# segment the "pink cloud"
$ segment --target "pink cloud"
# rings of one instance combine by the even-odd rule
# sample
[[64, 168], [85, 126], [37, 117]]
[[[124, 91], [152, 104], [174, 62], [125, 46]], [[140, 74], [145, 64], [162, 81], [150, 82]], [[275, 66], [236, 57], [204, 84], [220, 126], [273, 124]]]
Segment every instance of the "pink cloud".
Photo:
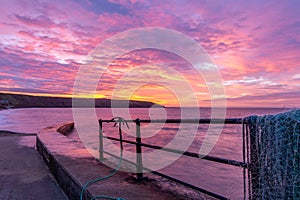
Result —
[[[297, 93], [293, 93], [299, 86], [299, 79], [293, 77], [299, 73], [299, 46], [300, 42], [299, 3], [294, 1], [253, 1], [249, 2], [235, 1], [224, 2], [200, 1], [171, 1], [167, 3], [163, 1], [126, 0], [114, 0], [98, 2], [94, 1], [45, 1], [41, 2], [21, 1], [7, 1], [0, 9], [0, 63], [1, 67], [0, 74], [6, 82], [8, 88], [18, 87], [23, 90], [65, 93], [71, 92], [75, 75], [84, 57], [97, 46], [97, 44], [114, 34], [128, 29], [149, 26], [155, 26], [169, 28], [182, 32], [199, 42], [207, 51], [218, 66], [224, 80], [229, 101], [235, 104], [252, 96], [260, 98], [263, 93], [276, 97], [282, 96], [282, 100], [278, 101], [276, 105], [284, 104], [284, 92], [290, 92], [294, 94], [293, 98], [286, 97], [286, 101], [290, 104], [297, 97]], [[192, 82], [199, 94], [205, 93], [205, 89], [198, 87], [204, 83], [198, 80], [187, 70], [189, 66], [173, 61], [177, 59], [166, 53], [156, 54], [150, 51], [146, 51], [149, 56], [134, 54], [126, 55], [110, 66], [110, 72], [100, 85], [108, 89], [104, 93], [109, 94], [109, 90], [127, 69], [147, 63], [166, 63], [181, 73]], [[58, 85], [65, 80], [66, 84], [60, 92]], [[56, 78], [58, 73], [67, 80]], [[161, 68], [157, 68], [158, 73]], [[255, 93], [252, 88], [256, 88]], [[10, 72], [19, 72], [14, 74]]]

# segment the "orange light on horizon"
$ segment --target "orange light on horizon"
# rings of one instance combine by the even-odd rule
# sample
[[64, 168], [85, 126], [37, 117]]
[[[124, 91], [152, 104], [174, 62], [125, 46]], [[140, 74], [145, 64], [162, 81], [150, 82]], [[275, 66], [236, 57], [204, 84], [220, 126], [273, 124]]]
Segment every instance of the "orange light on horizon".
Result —
[[148, 101], [159, 104], [164, 106], [175, 107], [176, 107], [180, 106], [180, 100], [176, 97], [177, 96], [173, 93], [167, 88], [160, 85], [152, 84], [146, 84], [148, 85], [144, 85], [136, 90], [134, 92], [130, 97], [130, 100], [147, 101]]

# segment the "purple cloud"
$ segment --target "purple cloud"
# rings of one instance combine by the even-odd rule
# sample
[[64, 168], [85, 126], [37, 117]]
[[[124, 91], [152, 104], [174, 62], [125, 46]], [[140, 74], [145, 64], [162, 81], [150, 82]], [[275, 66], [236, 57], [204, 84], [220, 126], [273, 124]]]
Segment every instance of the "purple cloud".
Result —
[[[219, 1], [166, 1], [119, 0], [92, 1], [88, 0], [46, 1], [24, 1], [15, 0], [7, 2], [0, 9], [0, 67], [1, 85], [0, 90], [20, 92], [64, 94], [72, 92], [73, 82], [77, 71], [87, 54], [93, 50], [99, 43], [112, 35], [132, 28], [154, 26], [173, 29], [186, 34], [202, 45], [211, 56], [213, 60], [219, 67], [226, 86], [228, 101], [238, 105], [239, 101], [254, 98], [265, 98], [271, 103], [272, 97], [281, 98], [277, 105], [285, 104], [285, 100], [291, 105], [300, 105], [296, 99], [300, 94], [294, 91], [299, 90], [300, 36], [299, 1], [260, 1], [256, 0], [247, 2], [230, 0], [225, 2]], [[137, 66], [147, 63], [165, 63], [188, 77], [194, 85], [202, 85], [201, 81], [197, 82], [193, 76], [189, 66], [169, 53], [155, 53], [150, 50], [144, 50], [149, 55], [136, 53], [121, 57], [110, 67], [114, 73], [103, 79], [102, 87], [111, 90], [124, 69], [130, 66]], [[58, 87], [64, 83], [61, 89]]]

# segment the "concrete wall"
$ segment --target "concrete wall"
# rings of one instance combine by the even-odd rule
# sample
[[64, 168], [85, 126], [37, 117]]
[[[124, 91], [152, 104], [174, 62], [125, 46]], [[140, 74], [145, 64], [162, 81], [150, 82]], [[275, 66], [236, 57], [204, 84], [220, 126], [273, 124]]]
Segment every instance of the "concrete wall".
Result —
[[[58, 160], [54, 157], [41, 140], [37, 136], [36, 146], [38, 151], [42, 156], [50, 170], [53, 175], [63, 190], [70, 200], [79, 200], [82, 187], [82, 186], [72, 175], [72, 174], [67, 171]], [[90, 199], [93, 197], [92, 196], [88, 190], [85, 193], [84, 199]]]

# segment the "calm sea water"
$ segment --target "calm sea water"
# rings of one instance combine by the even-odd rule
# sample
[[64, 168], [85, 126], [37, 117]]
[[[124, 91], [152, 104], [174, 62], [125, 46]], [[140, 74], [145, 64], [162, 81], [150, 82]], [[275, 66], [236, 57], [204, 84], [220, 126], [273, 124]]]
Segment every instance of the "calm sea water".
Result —
[[[243, 199], [243, 173], [241, 168], [215, 163], [208, 161], [185, 157], [181, 157], [169, 166], [159, 170], [159, 171], [187, 182], [233, 199]], [[73, 120], [72, 108], [31, 108], [29, 109], [13, 109], [0, 111], [0, 130], [6, 130], [29, 133], [36, 132], [48, 126], [55, 125]], [[209, 155], [214, 156], [242, 161], [242, 129], [241, 125], [225, 125], [219, 138], [216, 144]], [[170, 124], [160, 125], [146, 124], [141, 126], [143, 142], [158, 145], [165, 146], [176, 136], [178, 129], [178, 125], [174, 124]], [[184, 112], [178, 108], [155, 109], [139, 108], [130, 108], [129, 113], [132, 119], [138, 118], [143, 119], [162, 119], [167, 118], [180, 119], [182, 113], [186, 113], [184, 118], [192, 118], [195, 109], [189, 108], [185, 108]], [[253, 115], [258, 115], [273, 114], [285, 111], [288, 109], [260, 108], [228, 108], [226, 114], [226, 118], [238, 118]], [[188, 150], [194, 152], [198, 153], [204, 139], [208, 126], [202, 125], [198, 127], [196, 136]], [[114, 116], [123, 116], [125, 109], [118, 109], [112, 114], [111, 109], [107, 108], [97, 108], [97, 117], [103, 119], [110, 119]], [[131, 128], [124, 132], [126, 138], [132, 138], [135, 132], [134, 124], [129, 124]], [[211, 110], [207, 108], [200, 108], [200, 114], [201, 118], [209, 118]], [[112, 124], [105, 124], [104, 129], [104, 134], [110, 134], [116, 128], [112, 128]], [[191, 126], [187, 125], [182, 127], [184, 134], [188, 134], [191, 130]], [[126, 150], [130, 151], [132, 147], [125, 146]], [[118, 133], [114, 131], [113, 136]], [[95, 142], [92, 146], [98, 144]]]

